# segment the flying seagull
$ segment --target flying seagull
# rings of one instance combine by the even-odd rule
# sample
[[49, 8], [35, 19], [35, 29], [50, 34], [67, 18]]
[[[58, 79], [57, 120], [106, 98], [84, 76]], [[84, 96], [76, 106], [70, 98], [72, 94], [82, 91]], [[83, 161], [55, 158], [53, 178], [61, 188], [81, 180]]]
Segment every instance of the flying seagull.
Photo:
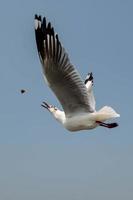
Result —
[[41, 16], [35, 15], [35, 34], [37, 47], [39, 56], [42, 66], [45, 81], [54, 93], [61, 104], [63, 109], [63, 111], [45, 102], [41, 105], [48, 110], [54, 117], [58, 121], [69, 131], [75, 131], [92, 129], [101, 126], [109, 128], [113, 128], [119, 125], [116, 123], [105, 123], [105, 121], [114, 118], [121, 116], [116, 113], [114, 109], [108, 106], [105, 106], [98, 111], [95, 110], [95, 100], [92, 89], [93, 83], [93, 77], [92, 73], [89, 73], [86, 78], [85, 83], [81, 78], [77, 70], [71, 63], [69, 59], [68, 55], [65, 50], [59, 39], [58, 34], [56, 34], [50, 22], [47, 23], [45, 16], [42, 20]]

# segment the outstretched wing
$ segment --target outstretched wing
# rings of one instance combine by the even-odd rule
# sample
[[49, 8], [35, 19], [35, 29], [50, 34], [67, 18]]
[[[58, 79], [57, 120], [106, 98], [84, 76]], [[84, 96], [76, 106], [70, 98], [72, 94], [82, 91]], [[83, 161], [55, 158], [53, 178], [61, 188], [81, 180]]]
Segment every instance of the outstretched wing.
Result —
[[68, 56], [60, 42], [57, 34], [55, 34], [53, 27], [52, 28], [50, 21], [47, 25], [46, 20], [46, 18], [41, 19], [41, 16], [39, 16], [35, 15], [35, 29], [36, 41], [39, 55], [42, 65], [44, 74], [49, 86], [55, 94], [62, 106], [67, 117], [70, 117], [74, 115], [79, 112], [94, 112], [89, 104], [89, 100], [86, 88], [79, 74], [72, 64], [70, 62]]
[[87, 90], [89, 101], [89, 103], [93, 111], [94, 110], [95, 112], [95, 106], [96, 104], [93, 92], [93, 87], [92, 89], [93, 83], [93, 76], [92, 71], [90, 74], [89, 72], [86, 78], [84, 83], [85, 83]]

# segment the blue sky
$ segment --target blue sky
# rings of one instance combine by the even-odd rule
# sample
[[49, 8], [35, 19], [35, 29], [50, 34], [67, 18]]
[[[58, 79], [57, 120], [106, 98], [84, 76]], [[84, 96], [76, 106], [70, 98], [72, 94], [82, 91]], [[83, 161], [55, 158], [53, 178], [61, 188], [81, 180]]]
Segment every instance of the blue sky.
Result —
[[[0, 89], [1, 93], [0, 116], [0, 188], [0, 199], [9, 200], [21, 200], [26, 199], [30, 200], [43, 199], [51, 200], [55, 199], [62, 200], [85, 200], [89, 199], [94, 200], [100, 199], [117, 200], [133, 199], [133, 160], [132, 105], [133, 99], [132, 90], [133, 58], [132, 54], [133, 50], [133, 28], [132, 24], [133, 18], [133, 2], [130, 0], [114, 0], [110, 1], [98, 0], [67, 1], [33, 0], [15, 0], [9, 1], [5, 0], [0, 2], [0, 23], [1, 27], [0, 36]], [[51, 91], [44, 83], [39, 59], [37, 53], [34, 32], [34, 13], [45, 15], [52, 23], [68, 53], [72, 63], [76, 66], [84, 79], [88, 72], [92, 71], [94, 75], [94, 91], [97, 102], [97, 110], [104, 105], [109, 105], [116, 109], [121, 115], [120, 119], [116, 120], [119, 124], [118, 128], [110, 130], [101, 127], [91, 131], [83, 131], [73, 134], [64, 129], [61, 125], [56, 122], [48, 112], [42, 109], [40, 105], [43, 100], [60, 107], [59, 103]], [[20, 93], [20, 88], [25, 88], [28, 92], [22, 96]]]

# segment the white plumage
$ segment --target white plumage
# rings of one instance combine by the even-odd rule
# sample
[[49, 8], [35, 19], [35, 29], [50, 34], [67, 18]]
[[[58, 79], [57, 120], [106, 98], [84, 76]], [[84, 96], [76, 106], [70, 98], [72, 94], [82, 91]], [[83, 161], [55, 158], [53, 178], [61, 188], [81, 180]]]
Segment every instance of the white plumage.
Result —
[[101, 110], [97, 111], [95, 109], [95, 100], [92, 89], [93, 83], [93, 77], [92, 72], [88, 74], [84, 83], [75, 67], [71, 64], [67, 54], [60, 41], [57, 34], [55, 34], [54, 29], [51, 25], [51, 23], [46, 24], [46, 18], [41, 19], [41, 16], [35, 15], [35, 31], [37, 47], [44, 74], [45, 80], [48, 85], [52, 90], [58, 99], [62, 106], [64, 111], [62, 111], [53, 106], [43, 102], [42, 106], [48, 109], [52, 114], [64, 127], [70, 131], [75, 131], [88, 129], [92, 129], [98, 126], [102, 126], [110, 128], [118, 127], [118, 123], [104, 123], [104, 121], [113, 118], [121, 116], [115, 112], [111, 107], [105, 106]]

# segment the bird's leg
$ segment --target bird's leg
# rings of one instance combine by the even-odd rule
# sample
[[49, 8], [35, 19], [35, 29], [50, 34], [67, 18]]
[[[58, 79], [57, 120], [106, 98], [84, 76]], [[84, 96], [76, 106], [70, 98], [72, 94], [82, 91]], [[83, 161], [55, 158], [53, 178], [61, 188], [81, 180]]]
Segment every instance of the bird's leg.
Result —
[[116, 123], [105, 123], [100, 121], [96, 121], [96, 123], [100, 126], [102, 126], [108, 128], [114, 128], [118, 126], [118, 124]]

